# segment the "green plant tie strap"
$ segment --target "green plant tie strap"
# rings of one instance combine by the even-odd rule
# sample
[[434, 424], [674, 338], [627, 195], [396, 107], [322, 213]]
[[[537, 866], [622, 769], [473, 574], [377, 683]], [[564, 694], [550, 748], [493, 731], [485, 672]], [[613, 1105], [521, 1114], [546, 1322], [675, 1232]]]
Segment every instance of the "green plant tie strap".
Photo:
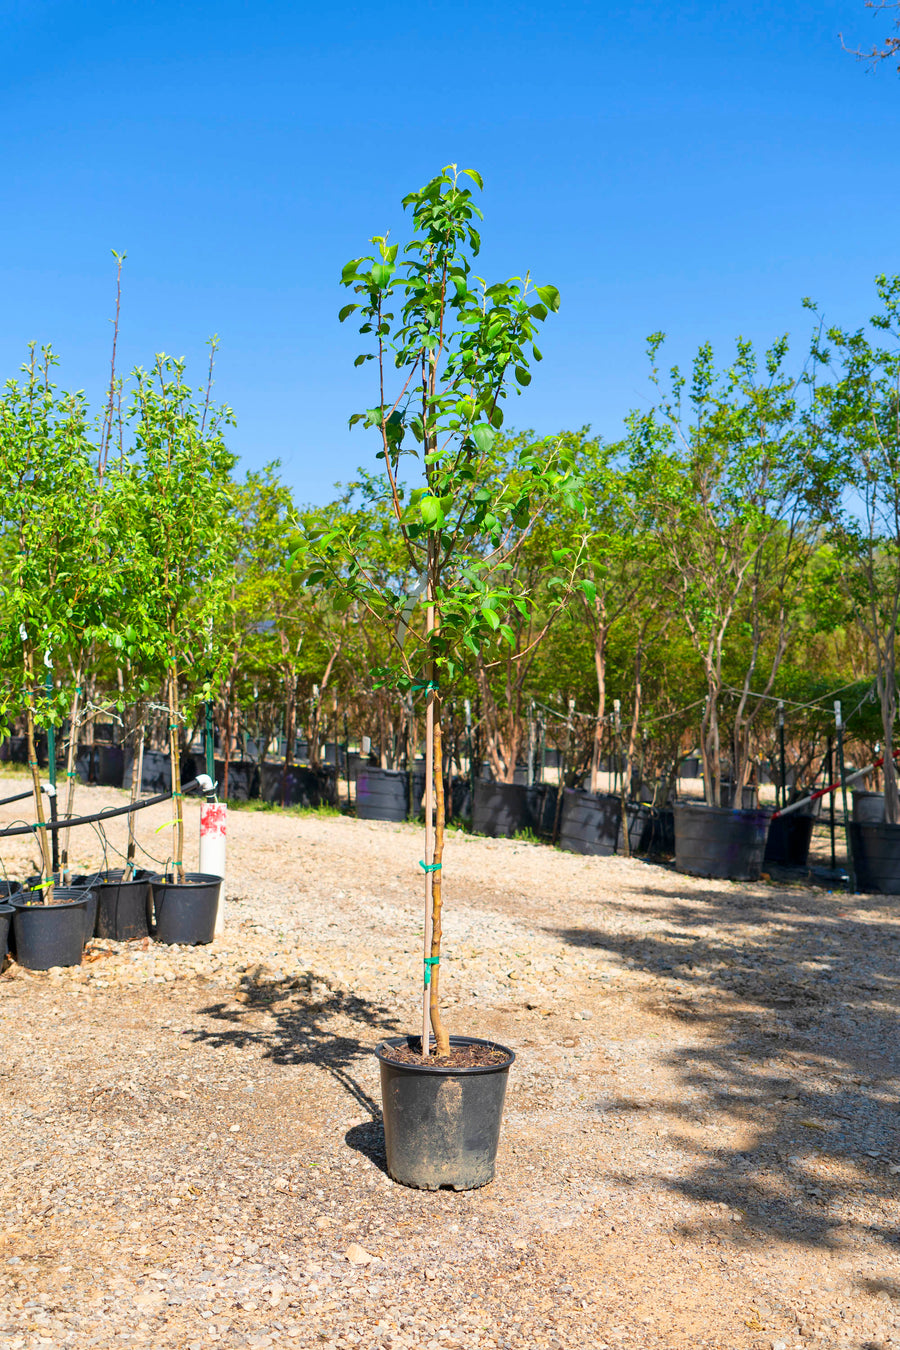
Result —
[[437, 863], [427, 864], [423, 861], [419, 860], [419, 866], [427, 873], [433, 873], [442, 869], [442, 863]]
[[431, 980], [432, 967], [439, 965], [440, 957], [426, 957], [424, 960], [424, 985], [426, 988], [430, 986]]
[[410, 692], [424, 690], [427, 692], [438, 692], [439, 686], [437, 682], [431, 681], [427, 681], [429, 682], [413, 684], [410, 687]]

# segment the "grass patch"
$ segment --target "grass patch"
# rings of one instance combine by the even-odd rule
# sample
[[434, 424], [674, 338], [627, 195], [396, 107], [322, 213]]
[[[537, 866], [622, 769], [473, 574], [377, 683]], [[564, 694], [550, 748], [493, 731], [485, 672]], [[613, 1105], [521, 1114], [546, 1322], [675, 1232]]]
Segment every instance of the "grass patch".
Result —
[[317, 806], [292, 805], [285, 808], [274, 802], [267, 802], [257, 799], [248, 801], [239, 801], [229, 800], [227, 804], [230, 810], [263, 813], [274, 813], [299, 817], [317, 817], [324, 818], [344, 816], [347, 810], [328, 804], [321, 804]]

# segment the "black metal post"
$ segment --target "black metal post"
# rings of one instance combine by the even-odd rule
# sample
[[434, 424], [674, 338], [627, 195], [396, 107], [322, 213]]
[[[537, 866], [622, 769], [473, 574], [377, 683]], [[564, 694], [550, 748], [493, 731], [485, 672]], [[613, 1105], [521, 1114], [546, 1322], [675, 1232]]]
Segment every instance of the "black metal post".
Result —
[[351, 804], [351, 773], [349, 759], [349, 743], [348, 720], [346, 714], [344, 716], [344, 731], [345, 741], [344, 745], [347, 789], [348, 794], [347, 798], [348, 810]]
[[[58, 831], [54, 829], [51, 835], [52, 863], [52, 867], [54, 874], [58, 873], [59, 867], [59, 840]], [[57, 796], [55, 792], [49, 798], [50, 817], [51, 823], [56, 824], [58, 817]]]
[[843, 742], [843, 730], [841, 706], [840, 701], [835, 701], [834, 705], [836, 722], [838, 766], [841, 787], [847, 857], [847, 863], [849, 882], [849, 890], [852, 894], [856, 889], [852, 850], [850, 840], [850, 822], [847, 803], [847, 797]]
[[[831, 870], [836, 871], [835, 807], [835, 795], [832, 790], [829, 794], [829, 818], [830, 836]], [[833, 739], [829, 734], [828, 741], [826, 786], [830, 786], [834, 781], [834, 748]]]
[[778, 730], [780, 765], [780, 799], [778, 803], [779, 808], [787, 804], [785, 741], [784, 704], [779, 701], [778, 706]]

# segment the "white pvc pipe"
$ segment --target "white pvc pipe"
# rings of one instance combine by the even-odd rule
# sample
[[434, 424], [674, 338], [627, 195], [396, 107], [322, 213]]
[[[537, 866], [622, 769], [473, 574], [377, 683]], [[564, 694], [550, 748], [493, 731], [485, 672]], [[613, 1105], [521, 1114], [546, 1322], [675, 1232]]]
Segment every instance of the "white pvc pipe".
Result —
[[225, 803], [211, 802], [202, 802], [200, 816], [199, 872], [223, 878], [223, 883], [220, 887], [218, 904], [214, 931], [217, 936], [224, 932], [225, 924], [224, 885], [226, 862], [227, 808]]

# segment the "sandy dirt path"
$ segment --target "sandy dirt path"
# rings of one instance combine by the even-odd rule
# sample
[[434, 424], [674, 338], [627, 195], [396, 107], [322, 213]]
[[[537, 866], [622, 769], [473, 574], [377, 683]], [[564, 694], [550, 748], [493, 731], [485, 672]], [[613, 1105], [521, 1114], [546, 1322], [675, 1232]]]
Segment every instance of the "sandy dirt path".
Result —
[[[1, 978], [0, 1346], [307, 1347], [548, 1347], [749, 1348], [900, 1346], [898, 922], [894, 903], [800, 888], [703, 882], [633, 860], [580, 858], [535, 845], [450, 834], [445, 860], [446, 1008], [451, 1031], [492, 1037], [516, 1049], [495, 1183], [475, 1193], [420, 1193], [391, 1184], [384, 1171], [375, 1045], [383, 1034], [414, 1029], [421, 973], [420, 832], [414, 827], [244, 811], [231, 813], [226, 938], [205, 949], [95, 943], [81, 969], [33, 976], [12, 965]], [[170, 806], [143, 813], [140, 838], [150, 852], [164, 857]], [[11, 875], [24, 875], [36, 850], [28, 840], [0, 842], [0, 857]], [[102, 861], [101, 840], [84, 830], [75, 854], [85, 868]], [[122, 793], [91, 788], [80, 804], [119, 804]], [[108, 826], [110, 844], [123, 848], [124, 826]], [[196, 841], [196, 804], [188, 804], [189, 837]], [[372, 1260], [347, 1259], [354, 1243]]]

